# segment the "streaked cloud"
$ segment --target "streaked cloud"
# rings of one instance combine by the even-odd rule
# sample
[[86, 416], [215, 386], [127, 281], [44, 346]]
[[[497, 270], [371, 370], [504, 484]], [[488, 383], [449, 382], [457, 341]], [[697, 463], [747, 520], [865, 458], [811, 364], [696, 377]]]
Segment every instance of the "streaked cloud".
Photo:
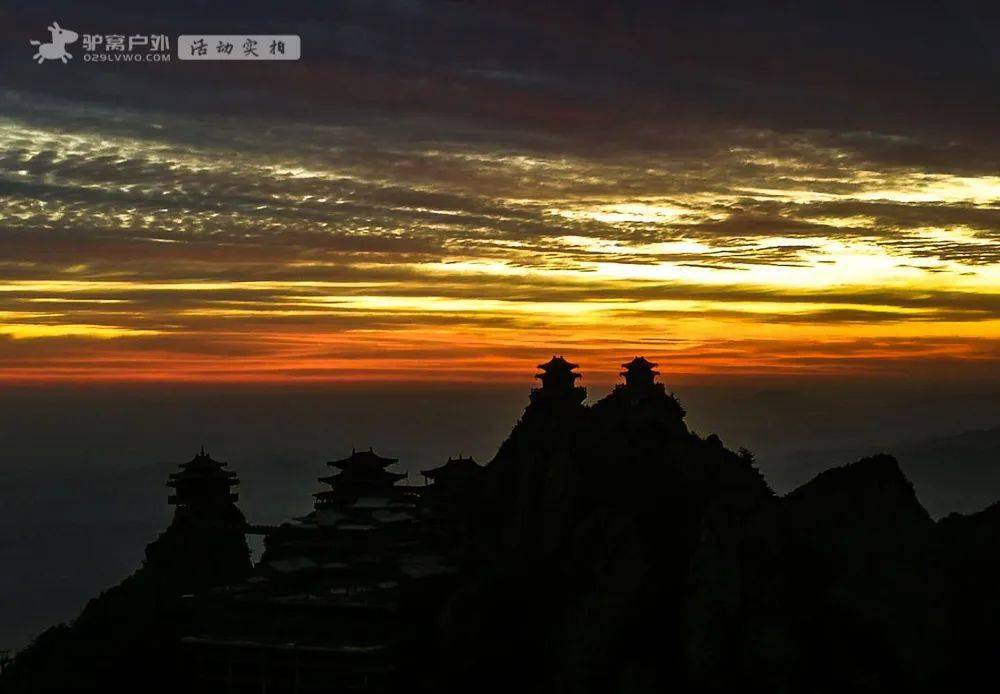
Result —
[[[648, 352], [678, 374], [891, 372], [916, 362], [996, 366], [1000, 333], [1000, 177], [914, 159], [913, 149], [934, 150], [936, 143], [909, 139], [900, 144], [872, 132], [784, 131], [706, 124], [646, 151], [624, 148], [590, 153], [552, 133], [542, 139], [505, 128], [403, 117], [329, 125], [281, 119], [216, 118], [34, 100], [6, 92], [0, 133], [0, 375], [17, 380], [104, 379], [246, 380], [408, 378], [523, 378], [535, 358], [552, 350], [593, 357], [610, 379], [617, 356]], [[885, 154], [905, 145], [910, 162]]]

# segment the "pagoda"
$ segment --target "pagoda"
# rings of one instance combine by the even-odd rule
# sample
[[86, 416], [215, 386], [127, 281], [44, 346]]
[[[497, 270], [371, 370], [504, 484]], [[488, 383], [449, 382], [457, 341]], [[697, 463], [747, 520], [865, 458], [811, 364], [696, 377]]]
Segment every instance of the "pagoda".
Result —
[[326, 463], [332, 467], [336, 468], [340, 471], [329, 476], [319, 478], [320, 482], [330, 485], [331, 489], [314, 494], [317, 510], [330, 505], [349, 503], [363, 497], [391, 496], [394, 485], [399, 481], [405, 478], [406, 474], [392, 472], [384, 469], [390, 465], [397, 463], [399, 459], [383, 457], [374, 453], [370, 447], [366, 452], [353, 450], [350, 457]]
[[477, 463], [472, 457], [460, 457], [455, 458], [449, 457], [446, 463], [437, 467], [421, 471], [421, 475], [425, 478], [425, 484], [433, 483], [433, 488], [437, 491], [450, 491], [464, 488], [470, 483], [478, 480], [484, 468]]
[[621, 365], [623, 370], [620, 375], [624, 377], [626, 386], [632, 388], [640, 388], [644, 389], [653, 387], [655, 383], [655, 377], [661, 375], [654, 368], [659, 365], [649, 361], [642, 356], [636, 356], [632, 360]]
[[236, 505], [239, 496], [232, 490], [239, 482], [236, 473], [227, 469], [226, 463], [215, 460], [202, 449], [194, 458], [180, 465], [178, 471], [169, 475], [167, 486], [173, 490], [168, 496], [168, 503], [176, 507], [174, 516], [168, 528], [155, 540], [146, 547], [144, 568], [156, 575], [159, 583], [173, 586], [182, 592], [195, 592], [243, 578], [251, 568], [250, 555], [245, 536], [247, 525], [245, 517]]
[[[658, 365], [642, 356], [636, 356], [621, 365], [620, 375], [625, 382], [617, 384], [610, 394], [593, 406], [594, 412], [602, 416], [621, 418], [614, 427], [620, 430], [634, 426], [650, 417], [656, 422], [655, 427], [671, 429], [679, 436], [686, 433], [687, 429], [683, 422], [685, 411], [675, 396], [667, 391], [663, 383], [656, 380], [661, 373], [655, 369]], [[650, 440], [652, 435], [648, 433], [635, 435]]]
[[239, 495], [231, 490], [239, 483], [236, 473], [226, 469], [227, 463], [214, 460], [202, 449], [192, 460], [179, 466], [180, 470], [169, 475], [167, 486], [175, 491], [168, 496], [168, 503], [182, 509], [201, 509], [226, 506], [235, 503]]
[[548, 362], [538, 365], [540, 372], [534, 376], [542, 382], [542, 387], [531, 390], [531, 403], [547, 401], [572, 401], [579, 404], [586, 398], [586, 389], [575, 385], [575, 381], [582, 376], [575, 371], [579, 365], [567, 361], [561, 356], [554, 356]]
[[412, 648], [411, 607], [404, 606], [405, 594], [419, 580], [454, 570], [432, 548], [420, 542], [422, 530], [414, 487], [396, 486], [406, 475], [385, 470], [398, 459], [380, 456], [370, 449], [327, 463], [337, 471], [319, 480], [330, 488], [315, 494], [315, 508], [307, 515], [267, 530], [263, 555], [247, 580], [214, 597], [219, 605], [202, 619], [182, 642], [201, 691], [264, 692], [397, 691], [389, 685], [396, 678], [402, 646]]
[[421, 515], [424, 521], [425, 540], [448, 554], [455, 552], [462, 544], [469, 525], [469, 517], [480, 504], [486, 469], [478, 464], [471, 456], [454, 458], [449, 457], [447, 463], [421, 472], [428, 486], [420, 498]]

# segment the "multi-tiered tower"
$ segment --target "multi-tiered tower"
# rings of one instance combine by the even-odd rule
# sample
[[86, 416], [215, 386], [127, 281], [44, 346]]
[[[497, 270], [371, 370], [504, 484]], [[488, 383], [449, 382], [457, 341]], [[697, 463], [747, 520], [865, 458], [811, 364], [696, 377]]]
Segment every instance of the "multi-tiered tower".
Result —
[[621, 365], [623, 370], [620, 375], [624, 378], [627, 387], [637, 389], [652, 389], [656, 385], [655, 378], [661, 374], [654, 369], [659, 365], [649, 361], [644, 356], [636, 356], [632, 360]]
[[534, 376], [542, 382], [542, 386], [531, 390], [531, 403], [554, 402], [572, 402], [577, 404], [582, 403], [586, 396], [586, 389], [574, 383], [582, 376], [575, 371], [579, 365], [567, 361], [561, 356], [554, 356], [548, 362], [538, 365], [540, 372]]
[[[213, 691], [387, 691], [401, 658], [396, 650], [409, 638], [403, 587], [426, 575], [442, 571], [441, 560], [419, 544], [420, 528], [414, 487], [397, 486], [407, 475], [387, 470], [398, 459], [380, 456], [368, 448], [327, 464], [337, 472], [318, 479], [329, 488], [314, 494], [314, 509], [307, 515], [267, 531], [266, 548], [250, 579], [225, 595], [216, 618], [202, 625], [200, 635], [187, 640], [198, 678]], [[296, 686], [283, 689], [278, 684], [294, 681]]]
[[168, 503], [175, 506], [174, 518], [166, 531], [146, 548], [146, 566], [153, 569], [161, 581], [193, 591], [226, 583], [243, 578], [251, 568], [248, 548], [245, 537], [247, 526], [245, 518], [236, 505], [238, 494], [232, 490], [239, 482], [237, 475], [228, 469], [226, 463], [215, 460], [202, 449], [193, 459], [180, 465], [177, 472], [170, 474], [167, 484], [173, 491], [168, 495]]
[[398, 482], [406, 477], [405, 473], [391, 472], [385, 468], [396, 463], [398, 459], [379, 456], [370, 447], [366, 452], [353, 450], [350, 457], [326, 463], [340, 471], [332, 475], [319, 478], [320, 482], [330, 485], [331, 489], [314, 494], [317, 509], [332, 506], [350, 504], [363, 497], [391, 497], [399, 494], [393, 488]]
[[168, 496], [168, 503], [177, 507], [179, 512], [191, 512], [196, 513], [222, 509], [238, 501], [238, 495], [232, 488], [240, 484], [236, 473], [226, 469], [227, 463], [214, 460], [202, 449], [191, 461], [181, 464], [178, 472], [170, 474], [167, 486], [175, 491]]

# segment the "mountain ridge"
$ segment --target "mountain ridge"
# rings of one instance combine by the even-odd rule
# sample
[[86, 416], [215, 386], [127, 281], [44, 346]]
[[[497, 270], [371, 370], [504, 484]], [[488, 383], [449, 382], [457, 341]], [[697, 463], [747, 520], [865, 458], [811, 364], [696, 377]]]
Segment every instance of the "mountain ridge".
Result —
[[[153, 543], [138, 574], [95, 601], [74, 625], [49, 632], [21, 654], [0, 681], [3, 692], [71, 691], [83, 684], [107, 690], [124, 684], [136, 672], [121, 666], [78, 667], [82, 643], [113, 646], [122, 636], [111, 623], [86, 618], [87, 613], [126, 612], [135, 583], [151, 582], [171, 609], [144, 613], [142, 596], [132, 597], [138, 620], [128, 638], [142, 668], [162, 669], [167, 656], [187, 664], [151, 687], [166, 692], [177, 686], [214, 691], [194, 663], [220, 658], [215, 643], [246, 650], [276, 629], [291, 648], [316, 648], [316, 630], [337, 625], [293, 618], [304, 595], [314, 604], [328, 604], [337, 575], [375, 570], [390, 627], [362, 620], [369, 639], [364, 662], [381, 680], [363, 679], [370, 691], [506, 691], [529, 684], [535, 691], [651, 693], [661, 691], [842, 692], [901, 688], [929, 692], [984, 676], [991, 641], [992, 619], [1000, 613], [996, 593], [1000, 503], [976, 514], [932, 520], [895, 457], [880, 454], [825, 471], [786, 496], [775, 495], [747, 450], [731, 451], [715, 434], [703, 437], [687, 429], [684, 407], [655, 380], [654, 364], [629, 362], [624, 383], [589, 405], [572, 364], [556, 358], [542, 366], [542, 384], [481, 474], [470, 476], [458, 497], [442, 497], [429, 488], [392, 487], [334, 509], [317, 503], [317, 512], [271, 531], [263, 560], [251, 572], [233, 534], [235, 508], [210, 517], [232, 520], [199, 525], [198, 539]], [[228, 559], [210, 551], [188, 556], [190, 542], [209, 542], [222, 531]], [[278, 673], [242, 674], [276, 692], [289, 684]], [[410, 570], [393, 579], [397, 559], [413, 567], [416, 551], [424, 559], [419, 578]], [[195, 587], [172, 569], [182, 557], [191, 565], [182, 573], [206, 579]], [[385, 518], [414, 517], [414, 523], [377, 527], [378, 512]], [[185, 525], [180, 508], [167, 535], [176, 538]], [[359, 530], [382, 540], [344, 541]], [[263, 623], [249, 605], [271, 605]], [[360, 667], [329, 659], [326, 668]], [[193, 588], [194, 603], [179, 599]]]

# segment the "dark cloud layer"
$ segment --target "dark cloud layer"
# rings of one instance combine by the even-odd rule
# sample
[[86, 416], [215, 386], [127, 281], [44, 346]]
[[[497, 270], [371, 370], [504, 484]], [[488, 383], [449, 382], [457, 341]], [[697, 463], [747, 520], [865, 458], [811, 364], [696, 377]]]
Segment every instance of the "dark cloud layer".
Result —
[[[672, 354], [691, 370], [789, 368], [796, 349], [819, 372], [860, 359], [833, 345], [887, 339], [881, 354], [898, 365], [920, 358], [992, 362], [1000, 308], [1000, 147], [993, 136], [1000, 111], [996, 10], [965, 4], [836, 3], [468, 2], [351, 0], [331, 3], [180, 3], [149, 9], [120, 2], [17, 4], [4, 8], [0, 69], [0, 334], [12, 379], [39, 373], [79, 375], [87, 361], [104, 365], [96, 373], [161, 377], [175, 364], [184, 378], [204, 378], [224, 354], [242, 359], [236, 374], [344, 374], [404, 353], [442, 370], [450, 348], [464, 374], [507, 369], [530, 352], [568, 344], [603, 354], [640, 348]], [[54, 19], [85, 33], [300, 33], [304, 60], [278, 64], [33, 64], [26, 43]], [[700, 367], [680, 356], [683, 349], [701, 350]], [[25, 355], [28, 343], [38, 347], [37, 369]], [[474, 353], [491, 355], [475, 367]]]

